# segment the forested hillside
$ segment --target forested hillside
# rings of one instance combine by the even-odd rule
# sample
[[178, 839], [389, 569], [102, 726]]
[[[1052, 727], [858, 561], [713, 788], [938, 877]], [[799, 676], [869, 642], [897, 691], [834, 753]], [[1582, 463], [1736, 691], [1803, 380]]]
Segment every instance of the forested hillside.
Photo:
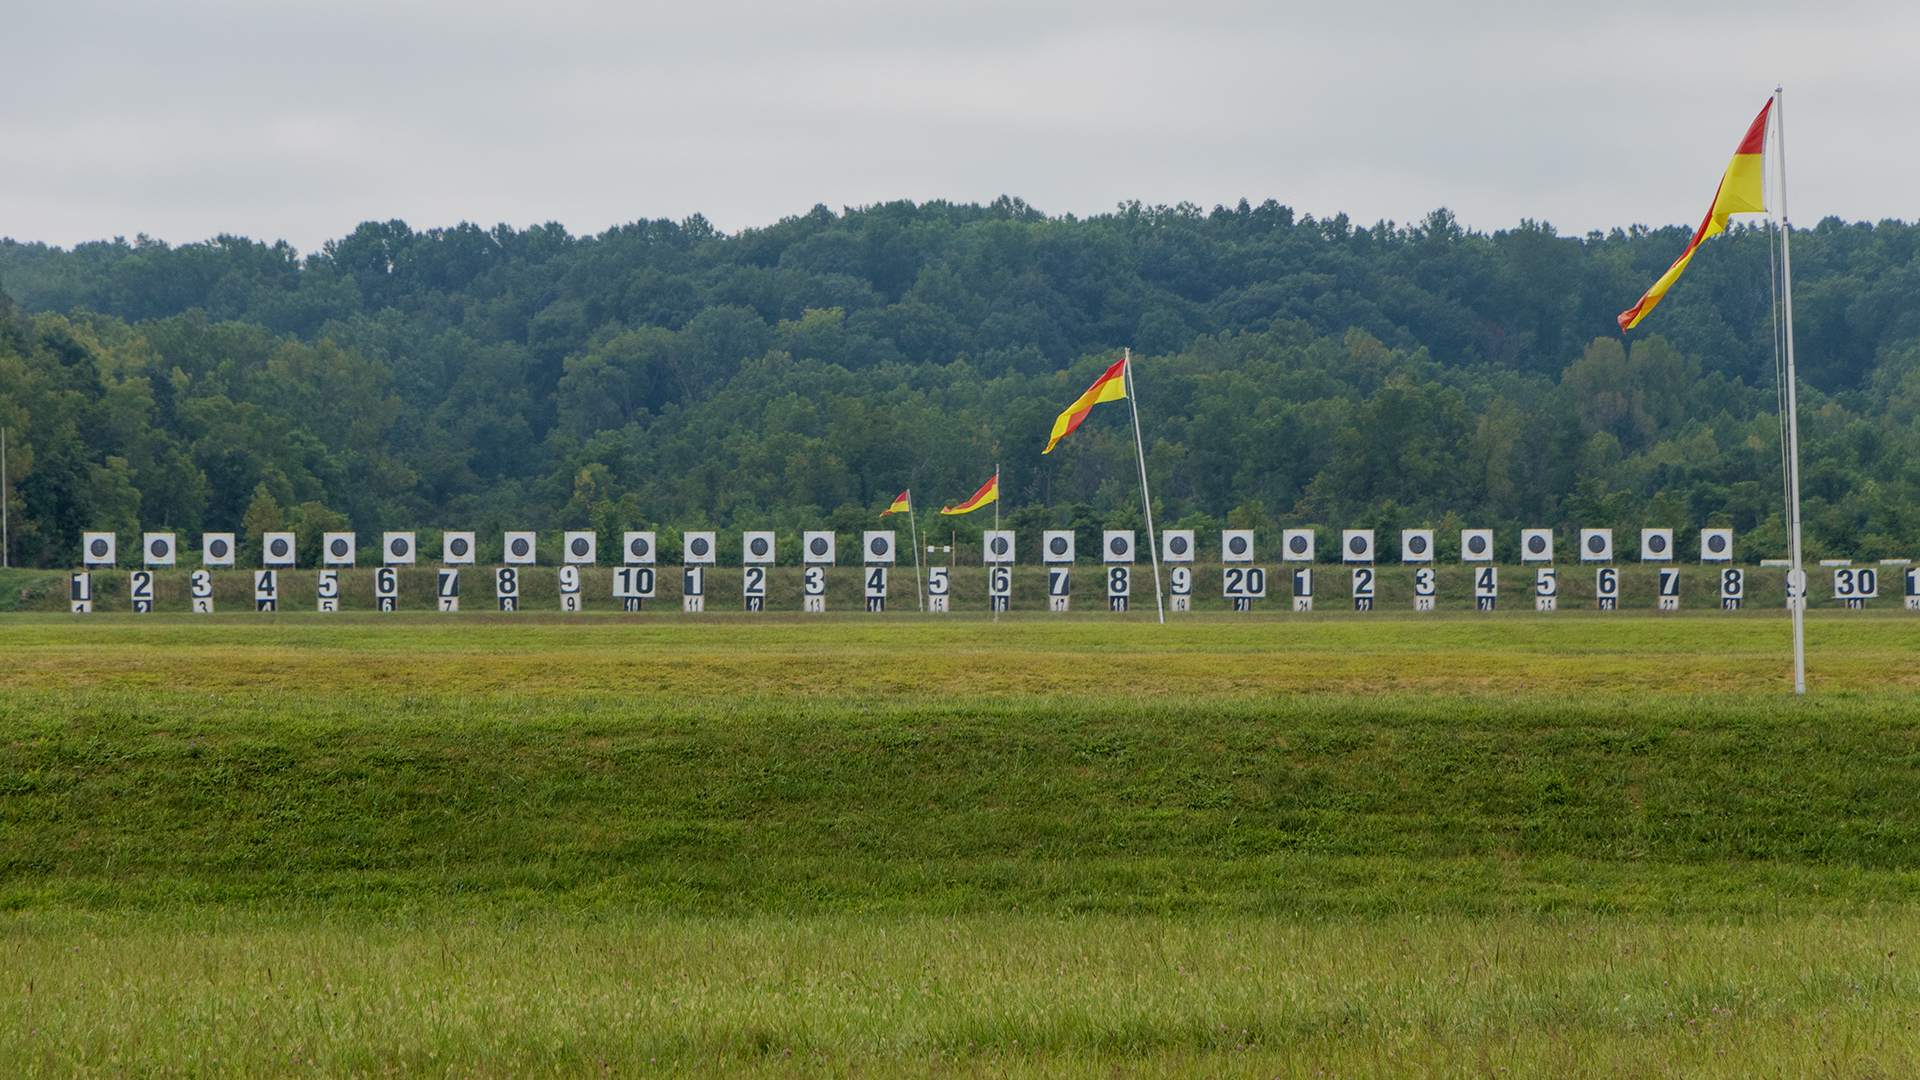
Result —
[[[1747, 558], [1779, 553], [1783, 541], [1766, 233], [1743, 229], [1709, 242], [1658, 311], [1623, 339], [1613, 321], [1684, 247], [1689, 230], [1638, 228], [1569, 239], [1536, 222], [1489, 234], [1463, 230], [1444, 210], [1409, 228], [1301, 216], [1275, 203], [1214, 209], [1131, 206], [1092, 219], [1054, 218], [1007, 198], [988, 206], [896, 203], [833, 214], [826, 209], [729, 236], [700, 220], [642, 222], [579, 238], [558, 227], [413, 229], [369, 222], [316, 255], [233, 237], [175, 247], [143, 238], [59, 248], [0, 240], [0, 425], [8, 429], [12, 557], [16, 564], [69, 565], [82, 528], [256, 531], [270, 522], [381, 528], [861, 527], [907, 486], [924, 510], [965, 497], [1000, 463], [1016, 528], [1139, 523], [1126, 410], [1098, 409], [1082, 432], [1041, 457], [1050, 421], [1124, 345], [1136, 351], [1142, 420], [1161, 524], [1494, 527], [1608, 525], [1736, 526]], [[1793, 241], [1809, 537], [1813, 553], [1865, 557], [1920, 553], [1920, 226], [1825, 221]]]

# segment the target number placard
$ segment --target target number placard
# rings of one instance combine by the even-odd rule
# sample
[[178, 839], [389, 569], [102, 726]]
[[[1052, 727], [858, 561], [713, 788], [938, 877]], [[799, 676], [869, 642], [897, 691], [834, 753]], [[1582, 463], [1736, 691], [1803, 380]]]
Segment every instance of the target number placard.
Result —
[[398, 571], [391, 566], [383, 566], [375, 569], [375, 594], [377, 610], [384, 612], [397, 612], [399, 594], [398, 581]]
[[928, 567], [927, 574], [928, 610], [934, 613], [947, 613], [950, 609], [951, 581], [948, 567]]
[[1005, 565], [993, 565], [988, 567], [987, 575], [988, 581], [988, 592], [990, 611], [1010, 611], [1010, 600], [1012, 592], [1011, 569]]
[[1169, 592], [1172, 610], [1179, 612], [1191, 611], [1191, 605], [1193, 590], [1193, 568], [1185, 565], [1177, 565], [1170, 568], [1169, 581]]
[[1434, 611], [1437, 592], [1437, 572], [1432, 566], [1416, 568], [1413, 574], [1414, 602], [1414, 611]]
[[134, 571], [129, 575], [129, 593], [133, 612], [138, 613], [151, 613], [153, 609], [154, 591], [154, 576], [152, 571], [143, 569]]
[[1833, 574], [1833, 598], [1844, 603], [1848, 609], [1863, 609], [1866, 600], [1877, 598], [1878, 571], [1872, 567], [1857, 568], [1837, 568]]
[[1474, 569], [1474, 592], [1477, 610], [1484, 611], [1495, 610], [1498, 593], [1498, 569], [1493, 566], [1485, 566]]
[[1111, 611], [1127, 611], [1130, 595], [1130, 587], [1131, 567], [1123, 564], [1111, 564], [1106, 567], [1107, 591]]
[[1049, 610], [1053, 612], [1064, 612], [1070, 610], [1071, 570], [1069, 566], [1049, 566], [1047, 570], [1047, 586], [1049, 602]]
[[701, 565], [683, 566], [682, 581], [683, 613], [704, 613], [704, 580], [705, 566]]
[[1680, 610], [1680, 574], [1678, 568], [1670, 567], [1661, 567], [1658, 572], [1657, 597], [1659, 610]]
[[[870, 565], [864, 571], [864, 594], [867, 612], [884, 612], [887, 594], [888, 574], [888, 567], [884, 565]], [[890, 541], [887, 550], [892, 550]], [[869, 554], [871, 554], [871, 544], [869, 543]]]
[[621, 567], [613, 571], [613, 595], [622, 602], [623, 610], [631, 612], [644, 610], [644, 600], [654, 598], [656, 594], [656, 569], [652, 566]]
[[1535, 589], [1536, 611], [1553, 611], [1557, 609], [1558, 586], [1557, 581], [1557, 571], [1551, 568], [1542, 567], [1536, 570]]
[[82, 571], [73, 573], [70, 577], [70, 594], [71, 614], [92, 613], [92, 602], [91, 573]]
[[1737, 568], [1728, 568], [1720, 571], [1720, 592], [1721, 606], [1723, 610], [1740, 610], [1744, 601], [1744, 570]]
[[520, 594], [519, 571], [518, 567], [508, 566], [496, 569], [494, 574], [496, 598], [499, 610], [503, 612], [513, 612], [518, 610], [518, 603]]
[[743, 567], [743, 592], [744, 610], [751, 612], [764, 612], [767, 590], [767, 569], [765, 565], [757, 564], [748, 564]]
[[320, 570], [316, 576], [316, 588], [317, 610], [321, 612], [338, 612], [340, 595], [337, 570]]
[[[1293, 612], [1311, 612], [1313, 608], [1313, 596], [1314, 576], [1312, 567], [1306, 567], [1293, 570], [1291, 578]], [[1236, 611], [1251, 610], [1251, 600], [1243, 603], [1237, 598], [1233, 604]]]
[[1595, 590], [1597, 610], [1614, 610], [1618, 608], [1619, 590], [1619, 580], [1617, 567], [1601, 567], [1596, 572], [1596, 583]]
[[254, 571], [254, 596], [257, 612], [272, 612], [277, 610], [278, 587], [277, 570], [264, 569]]
[[189, 593], [192, 611], [201, 614], [212, 614], [214, 610], [214, 598], [213, 579], [210, 571], [203, 569], [196, 569], [189, 574]]
[[442, 568], [437, 571], [436, 582], [437, 607], [440, 612], [459, 612], [459, 593], [460, 569]]
[[579, 612], [582, 608], [582, 572], [579, 564], [567, 563], [558, 568], [558, 587], [561, 611], [568, 613]]
[[1375, 569], [1363, 566], [1351, 569], [1351, 594], [1355, 611], [1370, 611], [1374, 609], [1375, 593]]
[[1914, 568], [1910, 567], [1904, 571], [1903, 577], [1904, 583], [1904, 607], [1909, 610], [1920, 610], [1920, 568]]

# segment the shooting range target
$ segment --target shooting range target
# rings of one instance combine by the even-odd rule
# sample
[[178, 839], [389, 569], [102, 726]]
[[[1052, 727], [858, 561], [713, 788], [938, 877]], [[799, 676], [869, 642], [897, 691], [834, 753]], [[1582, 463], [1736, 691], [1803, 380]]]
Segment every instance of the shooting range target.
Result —
[[1613, 557], [1613, 538], [1611, 529], [1583, 528], [1580, 532], [1580, 541], [1579, 548], [1581, 561], [1590, 563], [1601, 562], [1611, 562]]
[[203, 568], [191, 571], [189, 577], [189, 593], [192, 612], [200, 614], [212, 614], [214, 610], [213, 579], [210, 571]]
[[1477, 611], [1495, 611], [1498, 593], [1497, 568], [1491, 565], [1476, 568], [1474, 572], [1474, 592]]
[[1351, 594], [1355, 611], [1373, 611], [1375, 596], [1375, 570], [1370, 566], [1356, 566], [1351, 569]]
[[1071, 564], [1049, 565], [1046, 569], [1049, 612], [1066, 612], [1070, 610], [1071, 581]]
[[278, 571], [273, 569], [254, 570], [254, 596], [257, 612], [273, 612], [277, 610], [278, 585]]
[[863, 541], [863, 561], [868, 564], [883, 564], [890, 565], [894, 563], [896, 551], [895, 532], [891, 530], [865, 531]]
[[[887, 594], [888, 570], [887, 565], [868, 565], [864, 571], [864, 593], [866, 610], [870, 612], [884, 612]], [[872, 542], [868, 541], [868, 546], [870, 555]], [[890, 542], [887, 549], [891, 550]]]
[[1170, 568], [1169, 581], [1169, 592], [1172, 610], [1179, 612], [1191, 611], [1191, 604], [1193, 589], [1193, 569], [1186, 565], [1177, 565]]
[[803, 535], [803, 563], [808, 564], [833, 565], [835, 561], [836, 534], [830, 531], [806, 531]]
[[375, 570], [375, 587], [376, 609], [382, 612], [390, 612], [397, 611], [399, 593], [398, 584], [398, 571], [391, 566], [381, 566]]
[[1192, 563], [1195, 558], [1195, 531], [1188, 529], [1163, 530], [1163, 540], [1162, 561], [1173, 563]]
[[235, 533], [202, 533], [202, 565], [208, 567], [230, 567], [235, 566], [237, 547]]
[[454, 531], [443, 533], [442, 541], [443, 551], [442, 564], [450, 566], [474, 565], [477, 559], [476, 538], [474, 532]]
[[1461, 562], [1492, 562], [1494, 557], [1493, 544], [1494, 538], [1492, 529], [1469, 529], [1461, 531], [1460, 544]]
[[503, 612], [513, 612], [518, 610], [518, 602], [520, 594], [519, 569], [514, 566], [503, 566], [494, 571], [495, 592], [499, 610]]
[[987, 568], [989, 609], [997, 612], [1010, 610], [1011, 586], [1011, 567], [1006, 564], [992, 564]]
[[109, 532], [84, 532], [82, 538], [83, 567], [110, 567], [115, 564], [117, 555], [117, 536]]
[[1673, 530], [1669, 528], [1643, 528], [1641, 532], [1640, 549], [1640, 561], [1645, 562], [1663, 562], [1672, 561], [1675, 557], [1673, 537]]
[[1657, 590], [1658, 610], [1680, 610], [1680, 574], [1678, 569], [1673, 567], [1661, 567], [1658, 572]]
[[91, 573], [82, 571], [70, 575], [70, 609], [73, 614], [92, 613], [92, 602]]
[[1071, 564], [1075, 557], [1075, 533], [1067, 530], [1045, 530], [1043, 534], [1043, 562], [1050, 564]]
[[441, 612], [459, 612], [459, 594], [460, 570], [456, 568], [442, 568], [437, 571], [436, 582], [437, 609]]
[[1541, 528], [1521, 529], [1520, 556], [1522, 563], [1535, 562], [1550, 563], [1554, 561], [1554, 543], [1552, 530]]
[[175, 534], [170, 532], [154, 532], [143, 534], [143, 559], [146, 566], [175, 566], [177, 561], [177, 540]]
[[1131, 563], [1135, 561], [1134, 557], [1135, 533], [1130, 530], [1105, 530], [1103, 534], [1102, 558], [1105, 563]]
[[583, 576], [580, 564], [567, 562], [558, 568], [558, 588], [561, 612], [572, 613], [582, 611], [582, 598]]
[[387, 565], [417, 565], [417, 541], [415, 532], [387, 532], [383, 534], [382, 545], [383, 562]]
[[1536, 569], [1535, 588], [1536, 611], [1555, 611], [1557, 607], [1557, 570], [1550, 568], [1542, 567]]
[[338, 612], [339, 595], [338, 570], [320, 570], [316, 577], [316, 588], [317, 608], [318, 612]]
[[154, 591], [154, 576], [151, 570], [142, 569], [134, 571], [129, 575], [129, 595], [133, 612], [138, 613], [151, 613], [153, 609]]
[[1430, 529], [1404, 529], [1401, 534], [1400, 560], [1404, 563], [1431, 563], [1434, 558], [1434, 531]]
[[927, 572], [928, 610], [934, 613], [947, 613], [950, 609], [951, 582], [948, 567], [929, 567]]
[[1733, 532], [1731, 528], [1718, 527], [1702, 528], [1700, 535], [1700, 562], [1731, 562], [1733, 557]]
[[773, 565], [776, 561], [776, 534], [772, 531], [749, 531], [742, 534], [742, 565], [753, 564]]
[[1432, 566], [1424, 566], [1415, 569], [1413, 575], [1414, 611], [1434, 611], [1437, 592], [1437, 572]]
[[[1229, 563], [1250, 563], [1255, 559], [1254, 530], [1223, 530], [1221, 536], [1222, 561]], [[1313, 544], [1311, 532], [1306, 534], [1303, 540], [1290, 531], [1282, 543], [1291, 550], [1296, 541], [1303, 546], [1310, 561]]]
[[[531, 531], [513, 531], [504, 533], [503, 544], [503, 562], [509, 566], [532, 565], [537, 561], [536, 534]], [[517, 607], [503, 610], [517, 610]]]
[[[1311, 612], [1313, 608], [1313, 583], [1314, 573], [1311, 567], [1294, 569], [1291, 576], [1292, 600], [1292, 609], [1296, 612]], [[1234, 605], [1236, 611], [1251, 610], [1251, 603], [1250, 599], [1244, 604], [1236, 598]], [[1264, 575], [1259, 585], [1264, 586]]]
[[683, 534], [683, 565], [717, 565], [717, 552], [716, 533], [709, 531], [691, 531]]
[[[1313, 562], [1315, 549], [1315, 531], [1310, 529], [1288, 529], [1283, 531], [1282, 543], [1283, 547], [1282, 561]], [[1246, 537], [1247, 547], [1245, 557], [1247, 561], [1251, 561], [1253, 538], [1251, 530], [1233, 530]], [[1223, 539], [1229, 534], [1223, 532]]]
[[628, 531], [623, 534], [623, 562], [628, 565], [655, 565], [657, 543], [656, 534], [652, 531]]
[[1345, 563], [1371, 563], [1375, 561], [1374, 552], [1374, 531], [1370, 529], [1364, 530], [1344, 530], [1342, 534], [1342, 558]]
[[1723, 610], [1739, 610], [1744, 604], [1744, 573], [1742, 569], [1729, 567], [1720, 571], [1720, 592], [1721, 606]]
[[273, 568], [293, 567], [297, 548], [295, 534], [290, 532], [269, 532], [263, 534], [262, 553], [263, 566]]
[[656, 593], [656, 569], [652, 566], [631, 566], [617, 569], [613, 573], [613, 596], [622, 602], [623, 611], [634, 612], [644, 610], [644, 600], [654, 598]]
[[1619, 580], [1617, 568], [1612, 567], [1601, 567], [1596, 572], [1596, 583], [1595, 590], [1597, 610], [1614, 610], [1618, 608], [1619, 590]]
[[567, 531], [563, 537], [563, 563], [577, 565], [594, 565], [597, 561], [597, 534], [590, 531]]
[[1015, 562], [1016, 554], [1015, 534], [1013, 530], [985, 530], [982, 541], [983, 563], [990, 565], [1010, 565]]
[[1843, 602], [1846, 608], [1856, 610], [1864, 608], [1866, 600], [1877, 598], [1877, 588], [1878, 570], [1870, 567], [1856, 568], [1836, 568], [1833, 573], [1833, 599]]
[[357, 554], [357, 536], [350, 532], [326, 532], [322, 538], [322, 566], [338, 567], [343, 566], [350, 567], [355, 565]]

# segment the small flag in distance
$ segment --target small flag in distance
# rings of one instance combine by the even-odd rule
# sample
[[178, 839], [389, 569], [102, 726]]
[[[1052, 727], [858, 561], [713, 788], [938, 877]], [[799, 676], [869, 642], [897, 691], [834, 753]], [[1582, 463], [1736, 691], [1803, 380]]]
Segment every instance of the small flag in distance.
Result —
[[997, 472], [971, 498], [956, 506], [949, 506], [942, 509], [941, 515], [955, 515], [967, 513], [986, 505], [997, 501], [998, 495], [997, 487], [998, 477]]
[[1123, 357], [1098, 378], [1084, 394], [1056, 418], [1049, 442], [1042, 454], [1049, 453], [1061, 439], [1076, 429], [1084, 420], [1095, 404], [1107, 401], [1124, 400], [1126, 396], [1125, 371], [1127, 360]]
[[882, 516], [897, 512], [911, 512], [910, 490], [901, 493], [892, 503], [888, 509], [881, 512]]

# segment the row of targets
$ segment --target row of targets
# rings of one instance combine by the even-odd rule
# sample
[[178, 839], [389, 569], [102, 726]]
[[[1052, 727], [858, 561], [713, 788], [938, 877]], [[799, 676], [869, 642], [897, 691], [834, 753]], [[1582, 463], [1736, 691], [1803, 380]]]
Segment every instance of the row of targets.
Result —
[[[640, 611], [657, 594], [657, 539], [652, 531], [630, 531], [622, 537], [622, 565], [613, 571], [612, 595], [627, 611]], [[1267, 571], [1256, 564], [1253, 530], [1224, 530], [1221, 534], [1222, 596], [1241, 612], [1267, 596]], [[878, 530], [862, 533], [859, 559], [866, 610], [885, 611], [898, 546], [895, 531]], [[682, 535], [681, 602], [686, 612], [705, 611], [709, 571], [718, 567], [717, 533], [690, 530]], [[492, 570], [493, 599], [501, 611], [519, 610], [522, 575], [536, 563], [536, 532], [505, 532], [501, 566]], [[1137, 534], [1130, 530], [1105, 530], [1100, 553], [1109, 611], [1129, 610]], [[826, 611], [827, 569], [838, 562], [838, 537], [832, 531], [806, 531], [802, 537], [802, 610]], [[1072, 530], [1046, 530], [1041, 544], [1049, 611], [1069, 611], [1077, 542]], [[742, 598], [747, 611], [765, 611], [769, 570], [776, 562], [776, 532], [748, 531], [741, 536]], [[1377, 596], [1374, 530], [1343, 530], [1341, 560], [1350, 565], [1350, 598], [1355, 610], [1372, 610]], [[1168, 594], [1173, 611], [1191, 611], [1197, 536], [1193, 530], [1170, 529], [1161, 532], [1162, 560], [1170, 564]], [[561, 611], [581, 611], [583, 573], [599, 561], [595, 532], [565, 532], [558, 578]], [[1010, 610], [1016, 547], [1014, 530], [987, 530], [982, 539], [990, 610]], [[1462, 530], [1460, 560], [1475, 564], [1473, 594], [1477, 610], [1495, 610], [1501, 592], [1491, 530]], [[416, 564], [420, 557], [413, 532], [383, 533], [374, 597], [378, 610], [398, 610], [399, 568]], [[1315, 591], [1315, 530], [1287, 529], [1282, 534], [1282, 561], [1296, 565], [1290, 571], [1292, 610], [1313, 611]], [[1432, 529], [1408, 529], [1401, 533], [1401, 562], [1413, 564], [1414, 610], [1433, 610], [1438, 592]], [[354, 533], [324, 533], [316, 593], [318, 611], [339, 611], [339, 570], [357, 566], [358, 548]], [[440, 611], [459, 611], [461, 568], [476, 564], [475, 533], [443, 533], [436, 599]], [[262, 568], [254, 572], [256, 611], [278, 610], [279, 571], [294, 566], [295, 534], [269, 532], [262, 537]], [[131, 574], [130, 593], [136, 613], [153, 610], [153, 569], [176, 565], [179, 555], [176, 533], [145, 533], [142, 569]], [[189, 590], [194, 612], [213, 612], [211, 568], [235, 566], [236, 547], [233, 533], [209, 533], [202, 536], [201, 567], [190, 575]], [[1878, 596], [1879, 570], [1834, 566], [1832, 596], [1853, 609]], [[1536, 610], [1555, 611], [1559, 598], [1559, 571], [1550, 565], [1536, 567], [1531, 587]], [[1522, 562], [1551, 564], [1554, 552], [1552, 529], [1526, 529], [1520, 533]], [[1583, 563], [1614, 561], [1612, 530], [1582, 529], [1578, 546]], [[82, 534], [88, 568], [116, 565], [116, 536], [105, 532]], [[1732, 530], [1708, 528], [1699, 538], [1702, 563], [1731, 563]], [[1738, 610], [1745, 602], [1745, 570], [1725, 565], [1718, 573], [1721, 607]], [[1641, 562], [1672, 562], [1672, 529], [1646, 529], [1641, 534]], [[927, 571], [928, 608], [936, 612], [950, 611], [951, 569], [937, 565]], [[1596, 569], [1596, 606], [1607, 611], [1619, 605], [1620, 571], [1604, 564]], [[1679, 608], [1679, 568], [1662, 565], [1657, 583], [1659, 608]], [[92, 611], [90, 573], [72, 576], [72, 610]], [[1907, 608], [1920, 609], [1920, 576], [1911, 568], [1904, 573]], [[1788, 581], [1788, 606], [1805, 605], [1805, 575]]]

